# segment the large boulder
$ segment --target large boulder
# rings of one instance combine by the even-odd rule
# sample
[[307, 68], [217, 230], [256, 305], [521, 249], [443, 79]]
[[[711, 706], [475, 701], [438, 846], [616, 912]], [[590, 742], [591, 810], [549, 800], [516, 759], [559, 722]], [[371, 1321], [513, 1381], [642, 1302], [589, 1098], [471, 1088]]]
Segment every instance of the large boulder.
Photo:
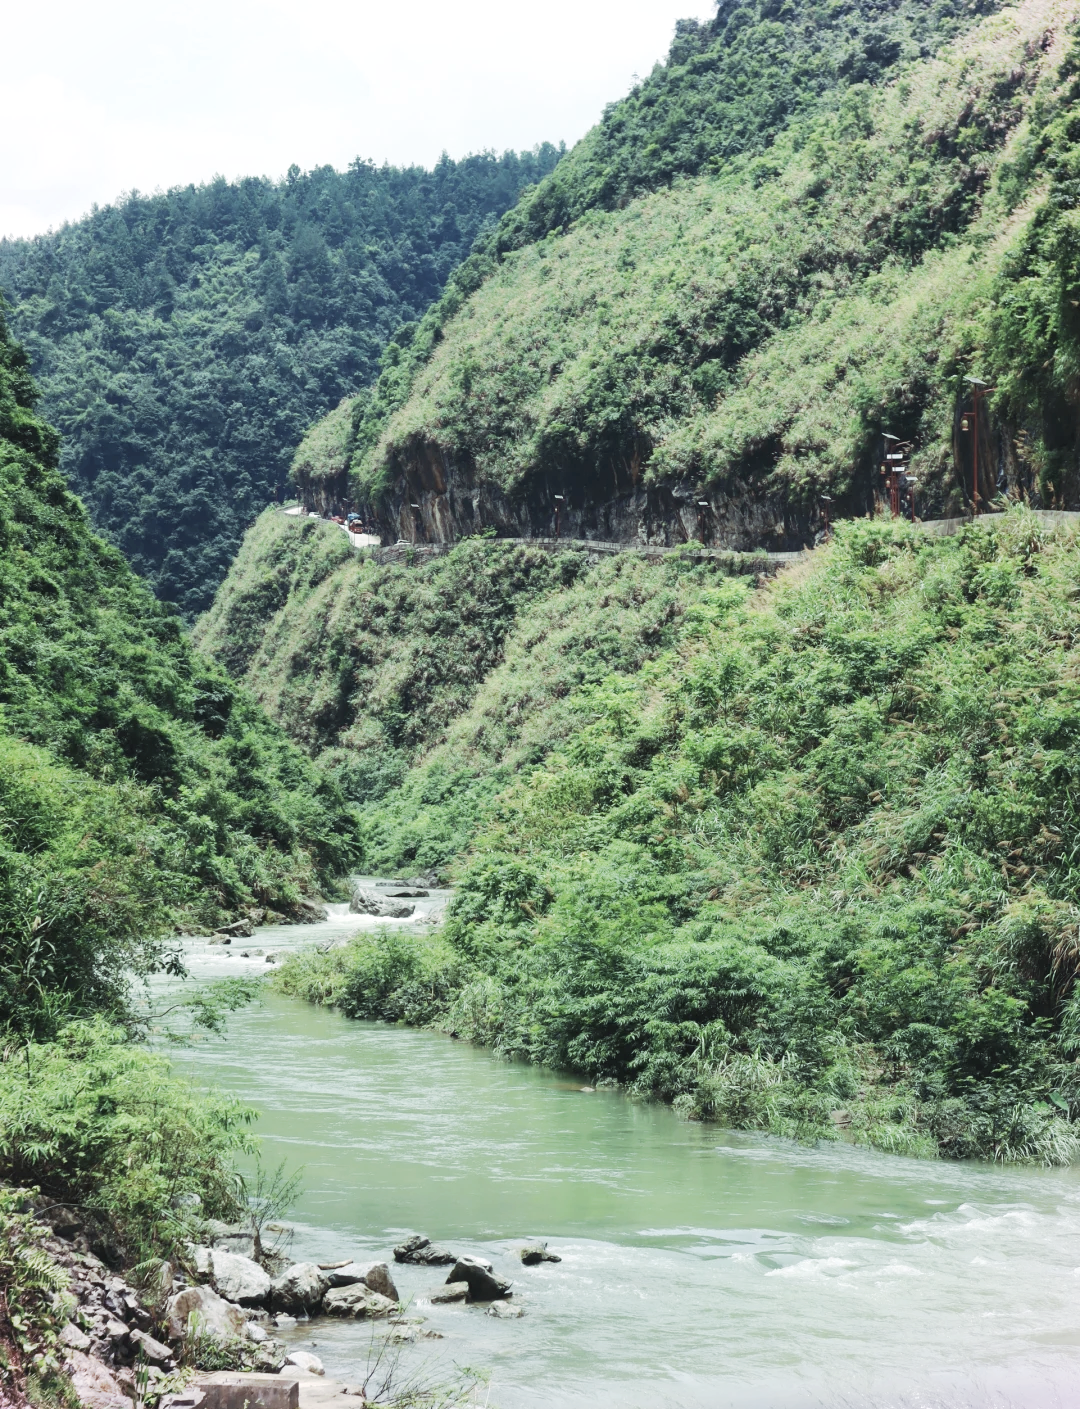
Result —
[[440, 1265], [449, 1265], [457, 1261], [457, 1256], [445, 1248], [431, 1243], [430, 1239], [422, 1236], [413, 1236], [393, 1249], [393, 1255], [396, 1262], [431, 1266]]
[[239, 1338], [242, 1334], [246, 1319], [242, 1310], [221, 1297], [209, 1286], [193, 1286], [181, 1290], [167, 1302], [165, 1320], [169, 1339], [179, 1339], [189, 1334], [194, 1316], [199, 1333], [224, 1341]]
[[491, 1264], [482, 1259], [466, 1256], [457, 1259], [447, 1279], [447, 1285], [462, 1282], [468, 1282], [470, 1301], [492, 1301], [511, 1295], [512, 1283], [495, 1275]]
[[72, 1347], [66, 1352], [65, 1365], [73, 1387], [80, 1403], [86, 1409], [132, 1409], [131, 1400], [124, 1394], [120, 1381], [101, 1361]]
[[270, 1298], [274, 1309], [309, 1314], [318, 1309], [329, 1286], [325, 1273], [315, 1263], [297, 1263], [291, 1265], [271, 1283]]
[[247, 1307], [264, 1306], [270, 1294], [271, 1280], [267, 1272], [257, 1263], [247, 1257], [215, 1247], [210, 1254], [210, 1280], [215, 1290], [228, 1301]]
[[354, 1319], [381, 1317], [393, 1314], [398, 1308], [398, 1302], [373, 1291], [362, 1282], [351, 1286], [337, 1288], [327, 1292], [322, 1303], [323, 1313], [330, 1316]]
[[389, 918], [409, 918], [415, 912], [415, 906], [404, 901], [388, 897], [368, 888], [358, 886], [353, 890], [349, 909], [353, 913]]

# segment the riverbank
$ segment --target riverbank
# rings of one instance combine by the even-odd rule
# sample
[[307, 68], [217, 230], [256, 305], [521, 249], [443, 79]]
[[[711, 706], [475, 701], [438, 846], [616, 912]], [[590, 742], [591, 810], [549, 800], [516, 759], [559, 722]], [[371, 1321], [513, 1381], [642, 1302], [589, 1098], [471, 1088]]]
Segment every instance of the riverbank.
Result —
[[[513, 1281], [523, 1318], [498, 1322], [478, 1307], [416, 1305], [438, 1278], [433, 1269], [392, 1266], [398, 1290], [443, 1338], [405, 1345], [401, 1362], [437, 1378], [459, 1363], [490, 1373], [490, 1403], [505, 1409], [715, 1409], [715, 1405], [801, 1409], [846, 1402], [886, 1409], [912, 1404], [1046, 1406], [1065, 1396], [1080, 1370], [1072, 1324], [1080, 1184], [1073, 1170], [1000, 1169], [983, 1163], [916, 1162], [837, 1142], [812, 1147], [681, 1119], [668, 1107], [615, 1090], [592, 1090], [572, 1075], [503, 1059], [442, 1033], [361, 1021], [269, 991], [262, 1003], [234, 1015], [227, 1040], [211, 1038], [177, 1059], [191, 1079], [258, 1105], [264, 1160], [303, 1170], [303, 1189], [290, 1215], [290, 1255], [319, 1262], [386, 1260], [406, 1234], [423, 1232], [456, 1252], [486, 1258]], [[284, 1339], [322, 1359], [329, 1376], [353, 1381], [365, 1363], [371, 1334], [359, 1325], [324, 1320], [301, 1323]], [[545, 1238], [562, 1262], [522, 1269], [518, 1249], [531, 1238]], [[296, 935], [299, 944], [321, 942], [322, 925]]]

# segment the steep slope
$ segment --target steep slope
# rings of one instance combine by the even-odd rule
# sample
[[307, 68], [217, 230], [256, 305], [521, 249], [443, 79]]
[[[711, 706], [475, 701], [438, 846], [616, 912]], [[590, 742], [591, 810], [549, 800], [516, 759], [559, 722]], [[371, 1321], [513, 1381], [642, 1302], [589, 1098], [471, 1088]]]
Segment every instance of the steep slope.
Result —
[[145, 972], [164, 961], [162, 937], [179, 922], [210, 925], [248, 905], [290, 912], [319, 884], [346, 867], [356, 848], [356, 829], [337, 792], [225, 674], [190, 648], [174, 611], [156, 601], [115, 550], [96, 537], [57, 467], [58, 436], [34, 415], [35, 392], [24, 357], [0, 321], [0, 1027], [50, 1031], [68, 1015], [122, 1008], [129, 974]]
[[[300, 956], [281, 977], [286, 988], [356, 1015], [432, 1023], [519, 1056], [674, 1099], [690, 1114], [777, 1133], [853, 1137], [893, 1151], [1059, 1162], [1080, 1154], [1076, 906], [1080, 825], [1076, 804], [1080, 548], [1018, 508], [943, 539], [882, 521], [842, 525], [835, 542], [763, 590], [671, 559], [653, 566], [630, 554], [521, 611], [497, 668], [443, 745], [416, 764], [399, 793], [365, 810], [368, 858], [389, 866], [448, 863], [459, 889], [444, 935], [368, 937], [343, 950]], [[625, 645], [596, 670], [592, 646], [603, 630]], [[653, 620], [633, 646], [633, 612]]]
[[1006, 494], [1050, 506], [1080, 503], [1076, 458], [1072, 222], [1077, 85], [1069, 46], [1078, 15], [1075, 0], [1024, 0], [1000, 7], [762, 4], [723, 5], [709, 27], [682, 26], [668, 62], [619, 105], [514, 212], [458, 274], [409, 342], [390, 347], [376, 388], [339, 417], [335, 465], [349, 464], [353, 496], [391, 537], [444, 538], [490, 525], [507, 534], [551, 534], [560, 494], [562, 531], [675, 543], [693, 537], [737, 547], [797, 547], [822, 527], [824, 493], [840, 514], [864, 514], [880, 495], [884, 431], [911, 440], [922, 515], [961, 511], [971, 487], [971, 438], [959, 426], [968, 373], [998, 386], [979, 424], [982, 501]]
[[258, 179], [183, 188], [148, 197], [135, 195], [34, 240], [0, 241], [0, 290], [9, 298], [12, 326], [27, 348], [44, 394], [43, 411], [63, 434], [62, 469], [89, 506], [95, 525], [117, 544], [158, 595], [191, 616], [208, 605], [247, 524], [283, 484], [291, 456], [308, 425], [372, 377], [389, 334], [420, 317], [485, 225], [499, 218], [523, 187], [550, 172], [560, 153], [547, 145], [533, 153], [473, 156], [456, 163], [444, 157], [433, 171], [379, 167], [358, 161], [342, 174], [326, 166], [304, 174], [293, 168], [281, 183]]

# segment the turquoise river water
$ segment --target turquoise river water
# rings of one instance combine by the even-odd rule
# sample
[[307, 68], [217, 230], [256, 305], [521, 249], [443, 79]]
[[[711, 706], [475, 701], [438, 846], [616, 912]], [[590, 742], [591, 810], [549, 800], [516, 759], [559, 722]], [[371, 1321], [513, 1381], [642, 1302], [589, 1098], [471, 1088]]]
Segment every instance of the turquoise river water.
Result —
[[[912, 1161], [833, 1143], [815, 1148], [684, 1122], [667, 1108], [588, 1088], [572, 1076], [505, 1062], [442, 1035], [352, 1020], [270, 994], [263, 1003], [234, 1015], [226, 1039], [209, 1038], [176, 1060], [195, 1081], [235, 1094], [259, 1109], [265, 1161], [303, 1168], [303, 1191], [291, 1215], [294, 1258], [390, 1258], [391, 1246], [411, 1231], [489, 1259], [514, 1282], [524, 1317], [497, 1321], [475, 1307], [429, 1307], [423, 1294], [446, 1276], [437, 1269], [393, 1268], [400, 1292], [442, 1337], [403, 1348], [410, 1369], [436, 1378], [451, 1365], [480, 1367], [490, 1374], [489, 1403], [502, 1409], [637, 1406], [1071, 1405], [1080, 1400], [1080, 1178], [1077, 1173]], [[188, 959], [195, 979], [266, 971], [265, 958], [239, 953], [324, 942], [371, 923], [335, 907], [324, 925], [267, 930], [226, 950], [189, 940]], [[316, 1320], [290, 1333], [294, 1348], [313, 1348], [333, 1376], [357, 1379], [371, 1351], [372, 1333], [364, 1324]], [[546, 1238], [561, 1263], [524, 1269], [516, 1249], [530, 1238]]]

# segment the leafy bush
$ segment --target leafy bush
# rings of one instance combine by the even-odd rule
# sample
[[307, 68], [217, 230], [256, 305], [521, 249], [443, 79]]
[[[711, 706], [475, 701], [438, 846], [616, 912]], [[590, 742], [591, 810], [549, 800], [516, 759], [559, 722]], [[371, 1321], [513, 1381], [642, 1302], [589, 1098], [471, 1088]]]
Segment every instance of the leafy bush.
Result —
[[104, 1224], [127, 1261], [135, 1261], [172, 1244], [176, 1237], [174, 1205], [182, 1194], [198, 1194], [205, 1216], [231, 1218], [239, 1212], [239, 1187], [229, 1159], [233, 1152], [251, 1147], [248, 1127], [255, 1113], [233, 1100], [203, 1093], [173, 1078], [167, 1060], [129, 1041], [127, 1033], [99, 1018], [67, 1025], [53, 1042], [6, 1048], [0, 1061], [0, 1178], [35, 1186]]
[[70, 1294], [68, 1275], [41, 1245], [46, 1230], [28, 1210], [29, 1191], [0, 1187], [0, 1378], [9, 1384], [24, 1385], [28, 1378], [49, 1397], [70, 1402], [71, 1395], [64, 1395], [60, 1371], [62, 1356], [58, 1335], [75, 1301]]

